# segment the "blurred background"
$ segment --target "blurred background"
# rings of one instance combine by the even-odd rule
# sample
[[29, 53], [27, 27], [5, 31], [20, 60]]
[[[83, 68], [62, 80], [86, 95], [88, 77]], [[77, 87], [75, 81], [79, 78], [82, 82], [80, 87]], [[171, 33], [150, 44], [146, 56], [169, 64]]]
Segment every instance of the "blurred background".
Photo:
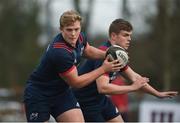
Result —
[[[61, 14], [65, 11], [71, 9], [77, 10], [84, 17], [83, 30], [88, 36], [90, 44], [91, 44], [97, 47], [102, 43], [102, 41], [108, 38], [108, 27], [113, 20], [117, 18], [124, 18], [131, 22], [134, 27], [131, 46], [129, 50], [130, 60], [130, 64], [133, 69], [139, 73], [150, 78], [150, 84], [157, 89], [161, 91], [170, 90], [180, 91], [180, 36], [179, 32], [180, 24], [180, 0], [0, 0], [0, 121], [26, 121], [23, 109], [22, 102], [23, 90], [25, 86], [26, 80], [34, 68], [38, 63], [42, 52], [46, 49], [47, 45], [58, 32], [59, 34], [59, 19]], [[170, 99], [160, 99], [140, 92], [128, 94], [129, 101], [128, 120], [132, 122], [136, 122], [147, 121], [151, 122], [158, 121], [180, 122], [180, 96]]]

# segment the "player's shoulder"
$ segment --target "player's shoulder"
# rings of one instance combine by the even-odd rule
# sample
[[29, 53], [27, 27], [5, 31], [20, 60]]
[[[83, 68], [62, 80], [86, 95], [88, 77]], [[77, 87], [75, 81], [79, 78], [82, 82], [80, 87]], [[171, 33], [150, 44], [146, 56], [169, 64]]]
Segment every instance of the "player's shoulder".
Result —
[[98, 48], [101, 50], [106, 51], [111, 45], [109, 41], [104, 41]]
[[86, 34], [84, 32], [80, 32], [79, 37], [82, 38], [86, 38]]
[[48, 51], [47, 52], [49, 58], [55, 59], [59, 59], [59, 58], [63, 60], [64, 59], [68, 58], [68, 59], [72, 57], [73, 52], [73, 48], [70, 47], [65, 44], [67, 43], [61, 42], [52, 42], [49, 47]]
[[52, 50], [58, 51], [63, 53], [63, 52], [67, 53], [66, 52], [72, 53], [73, 52], [73, 48], [68, 46], [65, 42], [53, 42], [51, 46]]
[[109, 48], [107, 46], [101, 45], [103, 46], [99, 46], [98, 48], [103, 51], [105, 51]]
[[85, 43], [87, 41], [87, 37], [85, 33], [84, 32], [80, 32], [78, 40], [81, 42], [79, 43]]

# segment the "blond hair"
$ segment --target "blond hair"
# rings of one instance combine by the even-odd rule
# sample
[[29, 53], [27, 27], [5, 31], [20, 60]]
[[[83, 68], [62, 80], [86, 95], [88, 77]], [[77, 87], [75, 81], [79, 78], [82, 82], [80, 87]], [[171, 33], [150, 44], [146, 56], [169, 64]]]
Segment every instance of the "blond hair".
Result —
[[64, 12], [61, 16], [59, 21], [60, 25], [60, 28], [62, 28], [66, 26], [68, 26], [72, 24], [77, 21], [80, 21], [78, 22], [82, 23], [82, 18], [79, 13], [73, 10], [71, 10]]

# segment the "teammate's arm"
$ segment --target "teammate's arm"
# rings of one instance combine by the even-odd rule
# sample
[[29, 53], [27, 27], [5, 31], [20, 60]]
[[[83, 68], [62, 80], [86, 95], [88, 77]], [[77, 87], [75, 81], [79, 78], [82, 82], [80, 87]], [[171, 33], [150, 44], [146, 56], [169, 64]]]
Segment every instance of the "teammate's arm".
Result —
[[[171, 91], [161, 92], [157, 90], [147, 83], [142, 89], [143, 91], [150, 94], [160, 98], [172, 97], [177, 95], [177, 92], [175, 91]], [[137, 73], [133, 71], [130, 67], [127, 67], [129, 68], [122, 72], [132, 81], [135, 82], [139, 79], [147, 79], [147, 81], [148, 83], [149, 79], [145, 77], [143, 77]]]
[[74, 65], [74, 68], [69, 72], [65, 74], [61, 75], [60, 76], [71, 86], [76, 88], [80, 88], [85, 86], [92, 82], [101, 75], [107, 72], [114, 71], [119, 71], [120, 67], [119, 68], [120, 64], [121, 63], [117, 63], [118, 61], [119, 60], [115, 60], [111, 62], [108, 61], [108, 58], [106, 58], [102, 66], [90, 72], [79, 76], [77, 70], [77, 69]]
[[144, 86], [147, 83], [143, 80], [142, 82], [142, 79], [137, 81], [137, 82], [130, 85], [121, 85], [121, 86], [110, 83], [109, 84], [110, 79], [109, 81], [109, 76], [105, 75], [104, 75], [100, 76], [100, 77], [96, 79], [97, 87], [99, 93], [108, 94], [121, 94], [131, 92], [136, 90]]
[[99, 49], [92, 46], [90, 46], [87, 42], [87, 45], [84, 51], [84, 54], [83, 55], [88, 58], [93, 59], [104, 59], [105, 57], [105, 51], [103, 51]]

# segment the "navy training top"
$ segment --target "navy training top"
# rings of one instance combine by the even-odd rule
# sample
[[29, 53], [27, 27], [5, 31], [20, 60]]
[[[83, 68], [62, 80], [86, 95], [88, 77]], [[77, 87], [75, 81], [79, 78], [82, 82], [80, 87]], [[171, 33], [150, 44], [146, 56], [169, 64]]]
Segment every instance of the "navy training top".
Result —
[[73, 47], [66, 42], [63, 37], [61, 33], [59, 33], [49, 45], [47, 49], [44, 53], [40, 61], [40, 63], [37, 67], [32, 73], [27, 81], [27, 89], [29, 85], [29, 87], [28, 91], [31, 91], [30, 87], [34, 87], [38, 88], [38, 90], [46, 96], [51, 96], [59, 94], [65, 92], [69, 87], [69, 85], [59, 76], [62, 75], [63, 75], [69, 72], [76, 66], [80, 63], [81, 57], [85, 48], [86, 48], [87, 44], [87, 40], [86, 36], [82, 33], [80, 33], [78, 40], [76, 44], [76, 48]]
[[[81, 108], [86, 110], [89, 111], [95, 111], [101, 108], [101, 104], [103, 104], [106, 97], [105, 94], [100, 94], [98, 91], [97, 87], [96, 80], [90, 84], [85, 87], [76, 89], [77, 88], [73, 88], [73, 91], [77, 99], [80, 104]], [[78, 67], [78, 71], [79, 75], [80, 75], [93, 71], [95, 69], [96, 69], [101, 66], [104, 60], [92, 60], [88, 59]], [[107, 48], [111, 46], [111, 43], [108, 41], [105, 42], [98, 48], [104, 51], [106, 51]], [[104, 74], [110, 77], [110, 82], [116, 78], [119, 72], [112, 72]], [[128, 68], [127, 67], [126, 65], [125, 67], [120, 70], [122, 71]]]

